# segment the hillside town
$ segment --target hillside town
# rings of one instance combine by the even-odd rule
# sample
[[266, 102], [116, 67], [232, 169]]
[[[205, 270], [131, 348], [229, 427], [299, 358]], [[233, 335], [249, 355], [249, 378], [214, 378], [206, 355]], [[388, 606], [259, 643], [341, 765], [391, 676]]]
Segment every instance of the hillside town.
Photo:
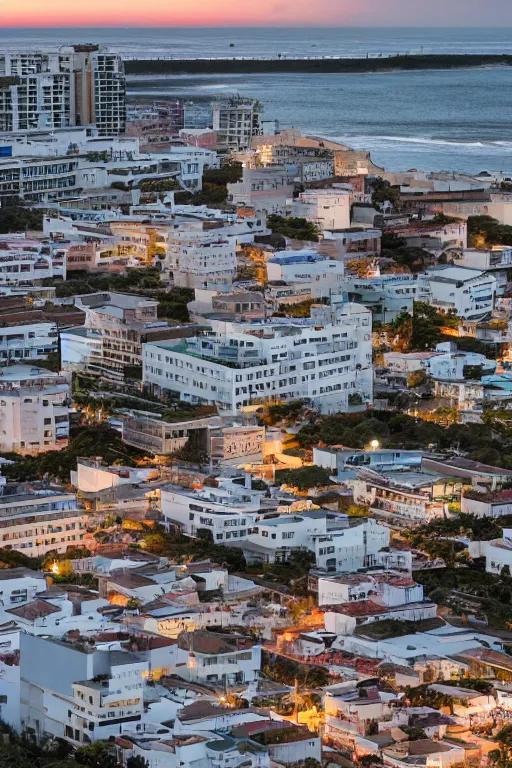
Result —
[[262, 103], [245, 97], [138, 103], [128, 98], [121, 56], [91, 43], [49, 51], [0, 52], [0, 756], [4, 768], [71, 768], [76, 763], [94, 768], [451, 768], [462, 765], [508, 768], [512, 761], [512, 174], [384, 170], [365, 152], [273, 122]]

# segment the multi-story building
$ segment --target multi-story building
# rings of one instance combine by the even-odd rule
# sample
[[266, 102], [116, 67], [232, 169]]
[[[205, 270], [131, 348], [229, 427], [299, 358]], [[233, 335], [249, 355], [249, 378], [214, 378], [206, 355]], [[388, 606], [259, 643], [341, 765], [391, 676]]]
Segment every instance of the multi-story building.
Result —
[[492, 275], [496, 280], [497, 285], [496, 294], [498, 296], [506, 295], [509, 287], [509, 277], [512, 266], [512, 247], [500, 246], [495, 246], [491, 249], [465, 249], [460, 253], [455, 255], [455, 265], [477, 269]]
[[33, 312], [24, 312], [6, 315], [0, 315], [0, 365], [8, 364], [16, 362], [25, 362], [44, 359], [50, 354], [58, 350], [58, 331], [56, 322], [42, 322], [38, 319], [42, 313], [37, 311]]
[[310, 189], [303, 192], [292, 203], [292, 216], [304, 218], [313, 223], [321, 230], [337, 230], [350, 227], [350, 208], [351, 202], [350, 193], [346, 190], [328, 188], [330, 189]]
[[178, 344], [172, 341], [145, 345], [143, 351], [144, 363], [143, 382], [157, 395], [175, 391], [186, 401], [216, 405], [222, 410], [235, 414], [246, 405], [263, 402], [273, 402], [306, 398], [324, 412], [334, 412], [365, 409], [372, 400], [371, 312], [357, 304], [312, 307], [312, 317], [306, 321], [283, 320], [238, 325], [232, 332], [210, 332], [184, 340]]
[[63, 331], [61, 335], [61, 361], [64, 370], [85, 370], [91, 375], [102, 376], [114, 381], [122, 381], [126, 378], [139, 378], [140, 374], [142, 344], [149, 342], [194, 333], [194, 327], [170, 327], [166, 321], [158, 321], [157, 314], [158, 300], [133, 295], [113, 293], [97, 293], [78, 296], [74, 299], [75, 306], [84, 310], [86, 318], [84, 326]]
[[257, 644], [252, 638], [236, 634], [224, 635], [212, 632], [199, 630], [192, 632], [185, 632], [180, 635], [178, 642], [180, 648], [189, 651], [189, 655], [186, 668], [182, 668], [180, 673], [185, 679], [206, 684], [211, 683], [219, 683], [225, 686], [251, 682], [258, 678], [261, 664], [261, 645]]
[[262, 134], [261, 122], [262, 106], [258, 101], [252, 101], [238, 96], [227, 99], [220, 99], [212, 104], [212, 122], [213, 128], [217, 133], [217, 145], [219, 149], [229, 151], [240, 151], [250, 148], [253, 137]]
[[413, 305], [418, 290], [418, 284], [415, 276], [410, 274], [392, 274], [373, 277], [366, 277], [362, 278], [346, 274], [342, 282], [341, 290], [346, 292], [349, 300], [361, 303], [372, 311], [373, 320], [375, 324], [387, 324], [391, 322], [402, 312], [406, 312], [412, 315]]
[[44, 451], [59, 450], [68, 445], [71, 384], [71, 378], [69, 374], [56, 373], [30, 365], [23, 364], [4, 367], [0, 369], [0, 450], [34, 455]]
[[207, 230], [203, 230], [201, 222], [200, 226], [184, 229], [169, 232], [167, 239], [167, 254], [165, 260], [162, 264], [162, 268], [174, 285], [189, 288], [207, 288], [222, 284], [230, 285], [237, 269], [236, 252], [236, 245], [235, 241], [227, 237], [222, 228]]
[[482, 318], [493, 310], [496, 296], [496, 280], [492, 275], [486, 274], [478, 270], [457, 266], [446, 265], [429, 268], [419, 279], [420, 290], [418, 298], [424, 299], [444, 312], [455, 311], [459, 316], [469, 320]]
[[162, 102], [155, 101], [150, 105], [137, 105], [127, 111], [126, 134], [130, 136], [139, 137], [141, 149], [150, 151], [168, 145], [173, 137], [177, 136], [178, 132], [184, 128], [184, 113], [183, 102], [178, 100]]
[[362, 568], [376, 564], [379, 551], [389, 546], [390, 536], [389, 528], [372, 519], [359, 518], [348, 521], [348, 525], [337, 530], [331, 530], [324, 534], [316, 536], [314, 540], [314, 548], [317, 568], [330, 572], [337, 572], [353, 573]]
[[[87, 525], [87, 518], [83, 510], [79, 508], [75, 494], [63, 490], [49, 489], [35, 483], [27, 488], [27, 484], [4, 486], [4, 492], [0, 497], [0, 541], [3, 548], [19, 551], [31, 557], [40, 557], [51, 551], [63, 553], [70, 547], [82, 547]], [[28, 587], [20, 588], [19, 596], [29, 595]]]
[[325, 275], [330, 285], [331, 290], [335, 291], [340, 289], [340, 281], [344, 273], [344, 266], [343, 262], [330, 259], [326, 256], [311, 250], [306, 249], [297, 251], [280, 251], [276, 253], [266, 262], [267, 278], [270, 282], [283, 281], [287, 283], [309, 283], [317, 278]]
[[379, 256], [381, 252], [381, 240], [382, 234], [381, 230], [353, 227], [346, 229], [323, 229], [324, 240], [335, 240], [340, 256], [347, 257], [359, 258]]
[[121, 416], [123, 441], [156, 455], [169, 455], [183, 448], [193, 435], [198, 449], [208, 450], [208, 442], [209, 430], [222, 423], [220, 418], [216, 416], [186, 420], [175, 422], [170, 422], [154, 414], [150, 416], [147, 412], [131, 410]]
[[242, 181], [228, 184], [228, 200], [235, 205], [250, 207], [257, 211], [264, 211], [268, 214], [274, 214], [283, 215], [289, 212], [293, 195], [294, 187], [288, 170], [282, 166], [274, 166], [263, 168], [250, 168], [244, 167]]
[[198, 491], [189, 491], [172, 487], [161, 490], [161, 509], [166, 522], [179, 528], [183, 534], [194, 537], [202, 530], [210, 531], [214, 542], [223, 544], [232, 540], [246, 538], [257, 517], [261, 514], [260, 494], [235, 484], [229, 488], [213, 488], [205, 487]]
[[127, 651], [99, 649], [87, 643], [55, 641], [23, 633], [20, 646], [21, 692], [21, 722], [23, 730], [39, 739], [46, 734], [54, 737], [66, 739], [76, 746], [87, 744], [117, 735], [123, 723], [141, 721], [144, 710], [143, 698], [144, 678], [148, 676], [149, 664], [140, 654]]
[[124, 132], [126, 119], [124, 70], [120, 55], [102, 50], [96, 45], [79, 45], [71, 47], [63, 47], [57, 52], [30, 51], [4, 53], [0, 59], [0, 131], [30, 131], [59, 129], [77, 125], [95, 125], [100, 136], [114, 136]]
[[49, 278], [66, 280], [66, 257], [67, 249], [61, 245], [45, 243], [19, 236], [8, 235], [0, 237], [0, 286], [27, 287], [41, 284], [43, 280]]
[[80, 185], [78, 168], [79, 164], [78, 158], [69, 157], [41, 158], [0, 158], [0, 198], [15, 196], [31, 202], [53, 201], [77, 195]]
[[411, 524], [420, 524], [447, 515], [450, 501], [459, 502], [462, 484], [460, 480], [444, 475], [430, 475], [423, 472], [404, 472], [396, 471], [388, 472], [381, 476], [366, 476], [365, 470], [361, 470], [359, 479], [346, 481], [353, 488], [354, 498], [357, 502], [369, 505], [375, 515], [400, 526], [406, 527]]

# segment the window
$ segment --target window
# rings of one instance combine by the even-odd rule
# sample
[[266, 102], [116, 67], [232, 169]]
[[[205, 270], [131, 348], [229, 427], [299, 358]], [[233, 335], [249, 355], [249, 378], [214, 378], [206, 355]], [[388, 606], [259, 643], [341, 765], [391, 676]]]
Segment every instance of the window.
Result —
[[294, 532], [283, 532], [282, 534], [282, 538], [285, 539], [290, 539], [294, 538]]

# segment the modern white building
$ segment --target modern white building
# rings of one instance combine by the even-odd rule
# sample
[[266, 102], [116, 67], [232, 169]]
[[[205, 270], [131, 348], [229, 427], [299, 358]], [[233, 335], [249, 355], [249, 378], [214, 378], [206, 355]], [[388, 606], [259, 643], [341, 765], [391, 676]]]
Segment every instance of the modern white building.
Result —
[[[2, 547], [19, 551], [31, 557], [40, 557], [51, 551], [65, 553], [68, 547], [79, 547], [83, 545], [87, 524], [87, 517], [77, 503], [75, 494], [60, 490], [37, 487], [27, 490], [21, 487], [14, 492], [0, 496], [0, 538]], [[19, 595], [29, 600], [31, 584], [20, 587]]]
[[118, 735], [122, 723], [141, 721], [144, 710], [143, 696], [144, 680], [149, 670], [149, 663], [138, 654], [122, 650], [110, 650], [84, 644], [45, 639], [28, 634], [22, 634], [20, 648], [21, 690], [21, 725], [24, 730], [39, 739], [45, 734], [65, 739], [78, 746]]
[[468, 319], [479, 319], [490, 313], [494, 307], [496, 292], [496, 281], [493, 276], [477, 270], [464, 267], [445, 265], [430, 268], [420, 276], [420, 294], [418, 298], [425, 300], [444, 312], [456, 312], [458, 316]]
[[392, 352], [384, 353], [384, 365], [392, 373], [407, 376], [414, 372], [423, 371], [435, 380], [445, 380], [460, 381], [473, 378], [470, 374], [472, 369], [481, 368], [482, 374], [493, 374], [496, 369], [496, 361], [488, 358], [481, 354], [469, 352], [457, 351], [455, 343], [444, 342], [437, 345], [435, 350], [431, 352], [408, 353]]
[[378, 552], [389, 545], [390, 537], [389, 528], [373, 519], [366, 519], [360, 518], [352, 521], [348, 527], [337, 530], [332, 530], [323, 535], [317, 536], [314, 541], [314, 548], [317, 568], [328, 571], [339, 571], [349, 573], [354, 573], [360, 568], [376, 565]]
[[15, 567], [2, 570], [0, 574], [1, 590], [1, 605], [4, 610], [21, 605], [25, 605], [33, 600], [38, 593], [46, 592], [47, 586], [46, 578], [43, 573], [37, 571], [33, 571], [25, 567]]
[[306, 398], [324, 413], [365, 409], [372, 400], [371, 312], [360, 305], [350, 303], [313, 307], [311, 319], [304, 321], [287, 320], [235, 325], [232, 332], [212, 332], [184, 340], [177, 344], [172, 341], [144, 345], [143, 352], [144, 363], [143, 382], [154, 393], [160, 395], [170, 392], [178, 392], [182, 400], [217, 405], [220, 409], [234, 414], [244, 406], [262, 402], [273, 402]]
[[3, 286], [16, 287], [29, 287], [41, 284], [43, 280], [50, 278], [66, 280], [66, 257], [67, 249], [61, 245], [41, 242], [29, 239], [22, 235], [2, 235], [0, 239], [0, 291]]
[[337, 230], [350, 227], [350, 208], [351, 200], [349, 191], [330, 188], [326, 189], [310, 189], [303, 192], [292, 203], [292, 216], [304, 218], [313, 223], [322, 231], [327, 230]]
[[166, 523], [177, 526], [185, 535], [196, 537], [200, 530], [210, 531], [214, 542], [224, 544], [234, 540], [245, 539], [258, 516], [262, 514], [260, 502], [261, 492], [255, 492], [235, 484], [231, 484], [228, 488], [204, 488], [198, 491], [191, 491], [170, 487], [161, 490], [161, 509]]
[[[45, 359], [49, 354], [58, 351], [58, 335], [57, 324], [53, 322], [35, 322], [21, 319], [17, 321], [12, 314], [9, 318], [10, 322], [3, 324], [0, 315], [0, 365], [21, 362], [35, 361]], [[20, 313], [20, 318], [23, 318], [24, 313]]]
[[274, 166], [265, 168], [243, 168], [243, 177], [241, 181], [228, 184], [228, 199], [233, 205], [250, 207], [257, 211], [263, 211], [267, 214], [286, 215], [290, 210], [294, 187], [290, 179], [287, 169], [281, 166]]
[[158, 300], [135, 295], [106, 292], [87, 294], [74, 297], [74, 305], [83, 310], [86, 316], [84, 326], [61, 331], [61, 359], [63, 369], [67, 371], [85, 370], [91, 375], [102, 376], [114, 381], [124, 381], [126, 377], [139, 378], [142, 345], [147, 341], [165, 339], [173, 335], [179, 335], [179, 331], [171, 328], [166, 321], [159, 321], [157, 315]]
[[331, 259], [314, 251], [305, 249], [297, 251], [279, 251], [266, 262], [267, 278], [269, 282], [282, 281], [288, 283], [310, 283], [316, 280], [325, 280], [329, 285], [332, 292], [339, 292], [341, 288], [341, 282], [344, 272], [344, 266], [343, 262]]
[[180, 669], [180, 673], [185, 679], [206, 684], [211, 683], [220, 683], [226, 686], [251, 682], [258, 678], [261, 665], [261, 645], [257, 644], [251, 638], [239, 635], [224, 635], [212, 632], [198, 631], [182, 633], [178, 639], [178, 644], [181, 649], [188, 650], [189, 654], [186, 667]]
[[30, 131], [58, 129], [76, 125], [96, 125], [100, 136], [113, 136], [124, 132], [126, 119], [124, 70], [121, 58], [118, 54], [109, 52], [94, 44], [64, 47], [57, 51], [29, 51], [4, 53], [0, 58], [0, 131]]
[[382, 276], [362, 278], [346, 274], [342, 282], [341, 290], [346, 292], [349, 300], [362, 304], [371, 310], [374, 323], [387, 324], [392, 322], [402, 311], [412, 315], [413, 309], [413, 303], [416, 298], [418, 287], [416, 276], [411, 274], [387, 274]]
[[69, 422], [71, 387], [71, 378], [68, 374], [56, 373], [34, 366], [24, 364], [8, 366], [0, 369], [0, 450], [34, 455], [44, 451], [59, 450], [67, 446], [69, 435]]
[[167, 237], [167, 255], [165, 261], [160, 262], [164, 272], [175, 285], [180, 287], [205, 289], [221, 285], [230, 286], [237, 270], [236, 251], [236, 242], [232, 239], [227, 237], [222, 228], [203, 230], [202, 223], [195, 227], [170, 231]]

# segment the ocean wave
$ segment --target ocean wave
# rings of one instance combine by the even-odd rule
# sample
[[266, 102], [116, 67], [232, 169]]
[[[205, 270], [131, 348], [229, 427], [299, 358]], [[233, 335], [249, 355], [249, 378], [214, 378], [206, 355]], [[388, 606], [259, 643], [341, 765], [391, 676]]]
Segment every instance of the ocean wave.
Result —
[[487, 150], [491, 151], [496, 150], [507, 150], [512, 151], [512, 142], [508, 141], [465, 141], [458, 139], [439, 139], [430, 137], [410, 136], [366, 135], [344, 135], [335, 137], [330, 136], [325, 138], [344, 143], [350, 146], [355, 146], [361, 148], [373, 148], [377, 146], [381, 147], [386, 144], [394, 145], [396, 144], [417, 145], [419, 149], [422, 145], [426, 148], [434, 146], [450, 149], [466, 149]]

